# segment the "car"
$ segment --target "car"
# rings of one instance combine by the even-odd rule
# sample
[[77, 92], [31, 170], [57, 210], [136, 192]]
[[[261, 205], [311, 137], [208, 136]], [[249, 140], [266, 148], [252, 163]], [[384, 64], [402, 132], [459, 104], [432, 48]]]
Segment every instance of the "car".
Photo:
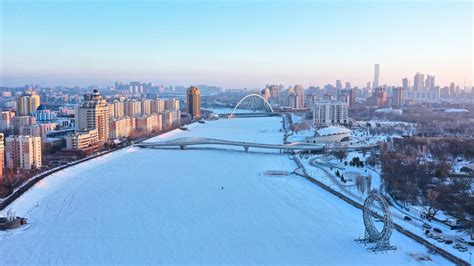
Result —
[[438, 229], [439, 228], [435, 228], [432, 230], [438, 233], [442, 233], [442, 230]]
[[439, 238], [439, 236], [438, 235], [434, 235], [431, 237], [435, 240], [438, 240]]
[[465, 243], [467, 242], [461, 237], [460, 237], [456, 238], [457, 243], [458, 242]]
[[446, 239], [445, 244], [451, 244], [454, 242], [451, 240], [447, 240]]
[[471, 241], [471, 242], [466, 243], [471, 246], [474, 246], [474, 242]]
[[434, 238], [436, 236], [434, 234], [430, 233], [429, 233], [428, 237], [430, 238]]
[[438, 237], [437, 241], [441, 243], [442, 243], [446, 241], [444, 237]]
[[461, 245], [458, 243], [454, 245], [453, 248], [458, 249], [462, 247], [462, 245]]
[[462, 252], [466, 252], [468, 250], [467, 247], [461, 247], [457, 249]]
[[412, 219], [408, 216], [404, 216], [404, 220], [407, 221], [411, 221]]
[[429, 225], [425, 223], [424, 222], [423, 227], [427, 229], [431, 229], [432, 227]]

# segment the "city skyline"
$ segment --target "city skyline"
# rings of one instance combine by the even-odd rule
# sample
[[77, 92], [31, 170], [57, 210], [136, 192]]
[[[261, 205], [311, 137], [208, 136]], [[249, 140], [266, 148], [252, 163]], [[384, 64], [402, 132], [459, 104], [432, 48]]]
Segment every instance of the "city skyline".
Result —
[[29, 84], [78, 86], [95, 84], [101, 86], [112, 85], [115, 80], [145, 80], [164, 85], [203, 84], [214, 84], [228, 88], [255, 88], [270, 84], [295, 84], [323, 86], [336, 80], [350, 81], [352, 85], [362, 87], [374, 78], [374, 64], [380, 64], [380, 84], [401, 86], [403, 77], [412, 80], [416, 72], [435, 76], [437, 85], [448, 86], [452, 81], [461, 87], [472, 86], [472, 3], [468, 1], [405, 2], [385, 1], [378, 3], [363, 1], [317, 2], [261, 1], [257, 2], [243, 1], [218, 2], [206, 1], [138, 1], [117, 1], [112, 4], [106, 1], [7, 1], [1, 3], [1, 43], [0, 86], [18, 86]]

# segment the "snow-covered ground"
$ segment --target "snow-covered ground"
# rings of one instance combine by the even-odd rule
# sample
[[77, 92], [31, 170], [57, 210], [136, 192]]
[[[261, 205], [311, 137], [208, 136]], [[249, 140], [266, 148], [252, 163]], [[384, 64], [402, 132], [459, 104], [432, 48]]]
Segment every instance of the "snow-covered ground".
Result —
[[[349, 205], [299, 176], [266, 176], [261, 173], [270, 170], [294, 171], [296, 164], [285, 154], [257, 153], [238, 151], [192, 149], [188, 150], [160, 150], [131, 147], [89, 161], [54, 174], [41, 181], [10, 206], [18, 215], [28, 217], [31, 227], [0, 233], [0, 264], [49, 264], [188, 263], [255, 263], [362, 264], [419, 265], [409, 253], [426, 253], [426, 248], [397, 232], [392, 235], [392, 244], [398, 247], [397, 251], [375, 255], [353, 240], [364, 233], [361, 211]], [[187, 136], [211, 137], [223, 139], [270, 143], [282, 143], [281, 118], [246, 118], [214, 121], [190, 126], [190, 131], [177, 130], [151, 140], [156, 141]], [[439, 256], [429, 254], [433, 261], [429, 265], [445, 265], [450, 263]]]

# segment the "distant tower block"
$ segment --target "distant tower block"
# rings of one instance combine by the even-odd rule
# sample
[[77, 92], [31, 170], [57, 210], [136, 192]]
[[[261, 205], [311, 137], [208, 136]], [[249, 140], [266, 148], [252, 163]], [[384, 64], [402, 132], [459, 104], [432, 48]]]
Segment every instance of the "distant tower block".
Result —
[[201, 94], [199, 88], [195, 86], [191, 86], [187, 91], [187, 109], [188, 113], [192, 116], [193, 119], [199, 119], [201, 116]]

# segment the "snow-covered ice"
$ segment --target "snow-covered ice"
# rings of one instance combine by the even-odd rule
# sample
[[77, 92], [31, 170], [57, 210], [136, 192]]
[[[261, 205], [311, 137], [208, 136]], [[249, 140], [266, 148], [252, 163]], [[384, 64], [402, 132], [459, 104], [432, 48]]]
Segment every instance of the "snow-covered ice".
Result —
[[[398, 251], [381, 254], [370, 253], [353, 239], [363, 235], [364, 229], [361, 211], [344, 202], [301, 177], [294, 175], [279, 177], [262, 175], [266, 170], [283, 170], [292, 172], [297, 165], [285, 154], [257, 153], [229, 150], [164, 150], [130, 147], [69, 168], [45, 178], [11, 205], [18, 215], [27, 217], [31, 225], [30, 229], [4, 232], [0, 233], [0, 264], [46, 264], [191, 263], [274, 263], [347, 264], [419, 264], [408, 254], [412, 252], [426, 253], [426, 248], [397, 232], [392, 235], [392, 243], [398, 247]], [[220, 120], [191, 126], [189, 131], [175, 131], [156, 138], [152, 141], [188, 136], [210, 137], [233, 140], [272, 143], [282, 143], [283, 135], [279, 130], [281, 123], [279, 117]], [[437, 255], [430, 255], [434, 261], [430, 265], [450, 263]]]

